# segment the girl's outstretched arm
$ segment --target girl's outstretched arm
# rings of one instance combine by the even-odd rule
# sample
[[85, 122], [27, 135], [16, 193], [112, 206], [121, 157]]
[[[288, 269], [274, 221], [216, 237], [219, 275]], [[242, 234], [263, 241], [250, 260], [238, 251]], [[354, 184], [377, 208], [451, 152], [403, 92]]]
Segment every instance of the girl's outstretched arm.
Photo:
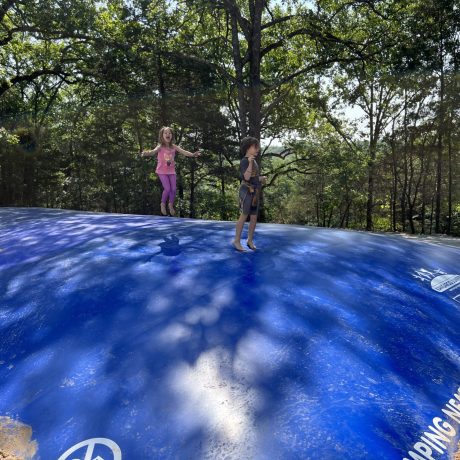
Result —
[[154, 149], [150, 150], [145, 150], [141, 152], [140, 156], [143, 157], [150, 157], [156, 155], [161, 147], [161, 146], [159, 143]]
[[197, 157], [201, 155], [201, 152], [197, 151], [193, 153], [185, 150], [183, 149], [179, 146], [173, 144], [172, 146], [176, 151], [185, 156], [192, 157]]

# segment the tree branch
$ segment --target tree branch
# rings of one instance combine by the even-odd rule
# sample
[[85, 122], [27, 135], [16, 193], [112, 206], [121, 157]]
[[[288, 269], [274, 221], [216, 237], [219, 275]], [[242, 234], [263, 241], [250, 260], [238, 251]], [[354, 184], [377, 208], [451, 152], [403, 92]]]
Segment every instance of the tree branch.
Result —
[[14, 5], [16, 0], [6, 0], [5, 2], [1, 4], [0, 9], [0, 23], [2, 23], [4, 19], [5, 16], [10, 8]]
[[168, 52], [163, 52], [164, 57], [173, 57], [178, 59], [182, 61], [187, 61], [202, 65], [202, 66], [210, 68], [220, 75], [223, 76], [235, 84], [237, 82], [236, 78], [223, 68], [223, 67], [213, 63], [206, 59], [195, 56], [190, 55], [186, 55], [179, 52], [172, 51]]
[[247, 41], [249, 42], [251, 37], [250, 31], [251, 27], [250, 22], [245, 18], [241, 14], [241, 12], [234, 0], [223, 0], [224, 7], [228, 12], [231, 16], [235, 17], [244, 34]]
[[278, 18], [273, 18], [273, 15], [271, 15], [272, 17], [272, 21], [262, 25], [261, 29], [264, 30], [269, 28], [273, 26], [290, 20], [296, 17], [295, 15], [291, 15]]
[[289, 173], [294, 172], [298, 173], [302, 175], [308, 175], [313, 174], [313, 171], [309, 170], [307, 171], [303, 171], [297, 168], [293, 167], [294, 168], [289, 168], [285, 170], [279, 171], [273, 174], [273, 175], [264, 187], [265, 188], [273, 185], [277, 179], [277, 178]]
[[60, 67], [57, 67], [53, 69], [43, 69], [37, 70], [29, 74], [16, 76], [10, 79], [5, 81], [5, 80], [0, 83], [0, 97], [12, 86], [19, 83], [24, 82], [30, 83], [37, 78], [46, 75], [62, 76], [66, 76]]

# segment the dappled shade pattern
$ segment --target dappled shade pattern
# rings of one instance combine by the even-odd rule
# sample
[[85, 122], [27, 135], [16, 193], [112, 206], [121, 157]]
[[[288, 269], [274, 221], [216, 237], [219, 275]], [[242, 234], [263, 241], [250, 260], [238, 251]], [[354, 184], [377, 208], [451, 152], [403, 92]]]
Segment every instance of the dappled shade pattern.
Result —
[[181, 459], [401, 459], [460, 386], [460, 305], [447, 293], [433, 292], [428, 281], [413, 275], [421, 270], [460, 274], [460, 250], [387, 236], [349, 231], [263, 224], [256, 231], [258, 251], [240, 254], [231, 248], [234, 223], [40, 209], [0, 208], [1, 229], [0, 236], [0, 414], [30, 425], [41, 460], [54, 459], [84, 439], [103, 437], [116, 442], [126, 460]]

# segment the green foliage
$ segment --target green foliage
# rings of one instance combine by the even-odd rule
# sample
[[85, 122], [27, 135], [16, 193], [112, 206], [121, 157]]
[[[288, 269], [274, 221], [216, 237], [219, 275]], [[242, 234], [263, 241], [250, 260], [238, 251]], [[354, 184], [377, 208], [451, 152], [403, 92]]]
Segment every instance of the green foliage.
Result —
[[[329, 0], [268, 2], [263, 10], [260, 49], [253, 49], [243, 24], [250, 24], [254, 12], [246, 0], [235, 1], [240, 16], [236, 41], [232, 34], [232, 11], [219, 2], [192, 0], [173, 2], [64, 0], [8, 2], [0, 31], [0, 205], [30, 205], [131, 213], [159, 213], [161, 186], [154, 172], [156, 161], [139, 158], [138, 153], [155, 145], [161, 125], [173, 125], [180, 145], [191, 151], [199, 148], [204, 153], [200, 159], [177, 158], [178, 186], [178, 209], [181, 215], [207, 219], [235, 220], [238, 216], [238, 146], [242, 121], [259, 120], [263, 147], [275, 140], [259, 160], [269, 182], [264, 189], [264, 220], [275, 222], [363, 229], [371, 222], [374, 230], [433, 232], [436, 209], [440, 210], [440, 230], [460, 234], [458, 51], [458, 9], [451, 0], [363, 2]], [[362, 120], [349, 121], [343, 113], [351, 107], [361, 107]], [[260, 107], [253, 102], [255, 87], [260, 90]], [[241, 59], [241, 69], [236, 68], [235, 55]]]
[[11, 145], [18, 144], [19, 142], [19, 138], [17, 134], [13, 134], [7, 131], [5, 127], [0, 127], [0, 145], [4, 144], [3, 145], [5, 148], [7, 145]]

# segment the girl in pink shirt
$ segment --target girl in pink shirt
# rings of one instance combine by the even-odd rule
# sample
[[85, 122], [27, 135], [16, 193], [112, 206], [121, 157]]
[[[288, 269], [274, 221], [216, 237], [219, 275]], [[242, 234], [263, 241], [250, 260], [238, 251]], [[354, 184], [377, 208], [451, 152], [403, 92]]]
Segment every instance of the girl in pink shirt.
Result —
[[162, 127], [159, 132], [159, 136], [158, 145], [152, 150], [146, 150], [141, 153], [141, 157], [147, 157], [157, 155], [157, 165], [156, 172], [159, 177], [163, 187], [162, 197], [160, 207], [162, 215], [167, 215], [166, 208], [166, 204], [169, 199], [169, 211], [171, 216], [175, 216], [175, 211], [173, 207], [176, 193], [176, 183], [175, 160], [176, 152], [189, 157], [197, 157], [202, 154], [198, 151], [193, 153], [189, 152], [174, 144], [174, 135], [173, 130], [169, 127]]

